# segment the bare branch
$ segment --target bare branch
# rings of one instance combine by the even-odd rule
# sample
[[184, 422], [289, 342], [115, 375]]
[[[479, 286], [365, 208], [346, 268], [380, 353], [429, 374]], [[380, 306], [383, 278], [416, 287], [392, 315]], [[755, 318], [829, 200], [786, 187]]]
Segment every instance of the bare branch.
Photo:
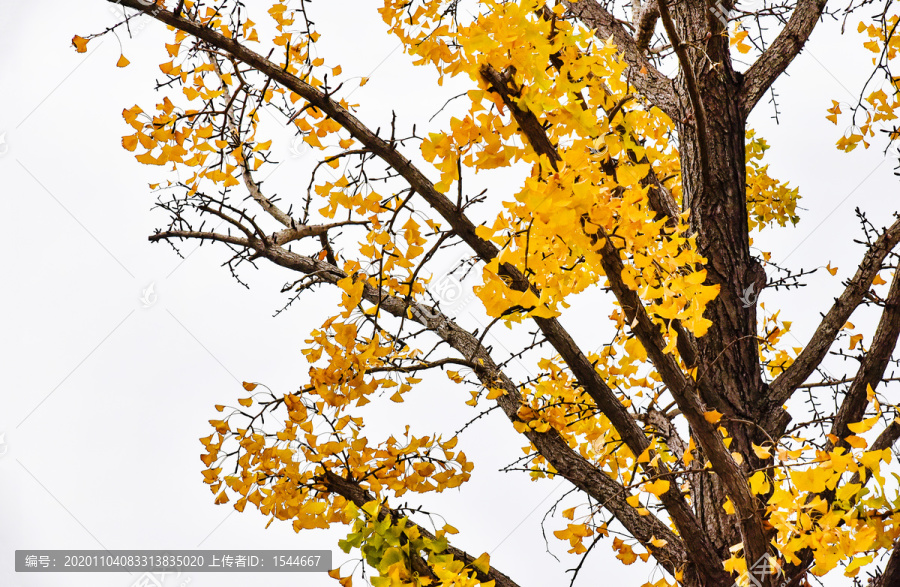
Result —
[[298, 225], [292, 228], [287, 228], [273, 234], [271, 238], [272, 243], [279, 246], [308, 237], [318, 237], [327, 234], [328, 230], [344, 226], [364, 226], [369, 223], [366, 221], [354, 221], [349, 220], [320, 225]]
[[900, 241], [900, 217], [870, 246], [853, 278], [821, 322], [807, 345], [790, 367], [773, 381], [765, 398], [768, 404], [766, 428], [771, 432], [774, 425], [779, 422], [786, 424], [780, 414], [783, 410], [782, 406], [799, 386], [811, 375], [823, 359], [838, 333], [855, 309], [859, 306], [881, 268], [884, 260], [891, 251]]
[[741, 108], [745, 118], [751, 112], [759, 100], [774, 82], [787, 68], [793, 59], [799, 54], [818, 22], [826, 5], [827, 0], [799, 0], [789, 20], [775, 40], [745, 73], [741, 88]]

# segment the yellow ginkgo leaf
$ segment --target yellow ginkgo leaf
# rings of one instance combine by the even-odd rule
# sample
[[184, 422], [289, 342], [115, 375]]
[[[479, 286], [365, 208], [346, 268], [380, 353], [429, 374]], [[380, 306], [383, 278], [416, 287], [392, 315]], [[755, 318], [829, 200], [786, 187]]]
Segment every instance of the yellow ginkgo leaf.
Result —
[[757, 457], [761, 459], [767, 459], [771, 457], [770, 449], [752, 443], [753, 450]]
[[645, 490], [653, 494], [658, 497], [669, 490], [670, 482], [662, 479], [659, 479], [651, 483], [647, 483], [644, 487]]
[[490, 571], [490, 557], [488, 553], [484, 553], [481, 555], [471, 563], [474, 568], [483, 573], [486, 574]]
[[88, 40], [77, 35], [72, 38], [72, 43], [75, 47], [77, 52], [82, 53], [86, 52]]
[[704, 413], [704, 417], [706, 421], [712, 424], [718, 423], [721, 419], [723, 415], [722, 413], [716, 410], [712, 410]]
[[832, 108], [828, 109], [829, 115], [825, 117], [836, 125], [837, 123], [837, 119], [838, 115], [842, 113], [840, 107], [839, 102], [832, 100], [832, 104], [833, 104]]
[[243, 388], [247, 391], [251, 392], [257, 387], [256, 383], [243, 382]]
[[270, 138], [270, 140], [263, 142], [257, 144], [253, 149], [254, 152], [262, 151], [271, 149], [272, 141]]
[[833, 276], [837, 274], [838, 268], [836, 267], [832, 267], [829, 262], [827, 266], [826, 265], [826, 270]]
[[502, 388], [492, 388], [488, 390], [487, 399], [492, 400], [507, 394], [506, 390]]
[[634, 553], [632, 547], [619, 538], [614, 538], [613, 547], [619, 553], [615, 556], [626, 565], [633, 564], [637, 559], [637, 555]]
[[859, 434], [864, 433], [871, 429], [879, 419], [877, 415], [870, 418], [865, 419], [860, 422], [847, 424], [848, 429], [855, 434]]
[[860, 449], [864, 449], [868, 447], [868, 442], [863, 438], [859, 436], [854, 435], [850, 435], [844, 439], [847, 444], [853, 448]]
[[655, 537], [651, 537], [650, 544], [658, 548], [662, 548], [668, 544], [667, 540], [659, 539], [654, 536]]
[[835, 494], [838, 500], [844, 501], [858, 494], [862, 486], [860, 483], [846, 483], [837, 489]]
[[117, 67], [122, 68], [123, 68], [130, 64], [130, 62], [124, 55], [120, 55], [120, 57], [117, 62]]
[[243, 398], [238, 400], [238, 402], [241, 406], [248, 407], [252, 405], [254, 401], [250, 398]]
[[750, 483], [751, 492], [757, 495], [768, 493], [770, 486], [768, 479], [763, 471], [758, 471], [750, 477], [749, 483]]

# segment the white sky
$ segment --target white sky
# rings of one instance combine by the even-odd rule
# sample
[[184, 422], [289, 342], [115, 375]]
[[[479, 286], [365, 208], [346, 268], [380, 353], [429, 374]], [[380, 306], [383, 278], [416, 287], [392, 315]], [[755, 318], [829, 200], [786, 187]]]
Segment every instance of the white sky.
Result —
[[[304, 384], [307, 368], [299, 351], [303, 340], [331, 307], [327, 294], [272, 319], [285, 300], [278, 290], [291, 276], [272, 266], [244, 274], [253, 289], [241, 288], [219, 264], [227, 259], [224, 248], [203, 247], [182, 263], [167, 246], [151, 246], [145, 238], [166, 219], [153, 211], [147, 183], [160, 180], [159, 169], [139, 165], [118, 143], [126, 128], [119, 112], [137, 103], [148, 109], [160, 99], [152, 90], [168, 37], [155, 22], [123, 44], [131, 65], [124, 70], [114, 67], [120, 51], [114, 37], [90, 43], [88, 54], [77, 54], [69, 43], [73, 35], [97, 32], [114, 21], [106, 1], [85, 2], [0, 0], [0, 86], [4, 106], [0, 111], [0, 173], [4, 211], [1, 238], [6, 286], [0, 289], [2, 391], [0, 401], [0, 521], [0, 584], [12, 587], [71, 585], [126, 587], [136, 579], [125, 574], [14, 574], [14, 549], [330, 548], [339, 562], [348, 559], [335, 545], [346, 530], [294, 533], [286, 522], [263, 529], [267, 520], [250, 507], [240, 516], [229, 505], [217, 508], [201, 478], [199, 437], [208, 435], [215, 403], [232, 403], [243, 395], [240, 380], [262, 381], [280, 393]], [[861, 235], [852, 210], [860, 206], [879, 227], [896, 207], [895, 162], [876, 149], [844, 155], [832, 147], [841, 132], [823, 118], [832, 98], [847, 102], [858, 92], [868, 58], [855, 34], [841, 38], [830, 24], [815, 34], [809, 48], [778, 85], [782, 125], [774, 126], [768, 106], [760, 106], [750, 122], [772, 145], [768, 158], [773, 174], [800, 186], [804, 210], [799, 227], [766, 236], [765, 248], [794, 267], [839, 266], [837, 278], [819, 271], [804, 290], [762, 297], [770, 308], [782, 307], [803, 342], [863, 253], [852, 241]], [[564, 492], [559, 480], [530, 483], [526, 477], [495, 472], [520, 454], [520, 441], [500, 416], [482, 419], [460, 443], [476, 464], [474, 479], [459, 491], [421, 499], [462, 531], [456, 544], [474, 553], [492, 552], [492, 562], [522, 585], [567, 584], [565, 570], [576, 562], [552, 536], [549, 548], [562, 562], [545, 553], [539, 522], [549, 503]], [[369, 85], [355, 93], [364, 122], [386, 126], [394, 109], [404, 127], [427, 120], [454, 91], [452, 86], [432, 95], [434, 75], [411, 67], [375, 11], [378, 2], [350, 1], [316, 4], [327, 59], [355, 75], [374, 73]], [[440, 377], [382, 418], [380, 432], [404, 422], [422, 422], [415, 432], [452, 431], [474, 414], [462, 405], [468, 393]], [[622, 584], [638, 584], [652, 573], [652, 565], [621, 566], [607, 542], [597, 546], [579, 584], [594, 584], [598, 575]], [[283, 189], [307, 185], [309, 157], [292, 157], [286, 131], [273, 145], [286, 160], [269, 181]], [[578, 318], [578, 310], [594, 311], [589, 300], [580, 300], [563, 319], [586, 347], [595, 348], [591, 325]], [[337, 584], [323, 575], [267, 575], [249, 580], [272, 586]], [[247, 575], [193, 574], [190, 585], [245, 585]], [[142, 293], [152, 283], [157, 300], [143, 308]], [[870, 340], [869, 321], [853, 319]], [[563, 523], [550, 522], [548, 533]]]

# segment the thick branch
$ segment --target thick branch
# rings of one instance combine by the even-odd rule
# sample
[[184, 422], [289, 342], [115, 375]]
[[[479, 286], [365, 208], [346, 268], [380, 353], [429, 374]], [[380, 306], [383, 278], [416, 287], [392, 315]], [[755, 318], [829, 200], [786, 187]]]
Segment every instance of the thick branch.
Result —
[[647, 50], [653, 34], [660, 14], [659, 11], [658, 0], [649, 0], [642, 8], [639, 15], [635, 20], [636, 24], [635, 42], [639, 51], [643, 52]]
[[848, 424], [860, 421], [864, 415], [868, 402], [867, 390], [869, 386], [874, 390], [881, 381], [900, 336], [900, 271], [896, 271], [892, 281], [883, 312], [871, 346], [863, 358], [851, 385], [833, 422], [831, 433], [841, 440], [849, 434]]
[[873, 587], [892, 587], [896, 585], [900, 585], [900, 552], [897, 551], [900, 546], [900, 541], [894, 543], [893, 550], [881, 575], [872, 583]]
[[659, 0], [657, 4], [660, 16], [667, 34], [679, 61], [687, 89], [690, 102], [692, 107], [697, 136], [702, 179], [704, 184], [708, 186], [710, 177], [709, 144], [708, 129], [705, 109], [691, 61], [687, 53], [687, 45], [680, 40], [666, 0]]
[[770, 386], [766, 399], [767, 403], [767, 428], [771, 433], [773, 423], [778, 421], [783, 404], [790, 398], [793, 393], [814, 371], [824, 358], [840, 330], [861, 302], [871, 286], [872, 282], [882, 267], [882, 263], [889, 253], [900, 241], [900, 219], [898, 219], [876, 240], [867, 252], [856, 273], [819, 325], [808, 344], [789, 368], [774, 380]]
[[651, 407], [646, 414], [645, 422], [654, 428], [675, 456], [682, 459], [688, 448], [688, 444], [682, 439], [671, 420], [661, 411]]
[[295, 225], [294, 227], [284, 229], [273, 234], [271, 238], [272, 243], [276, 245], [282, 245], [308, 237], [318, 237], [326, 234], [329, 230], [343, 226], [362, 225], [367, 225], [368, 221], [348, 221], [350, 220], [320, 225]]
[[799, 0], [788, 22], [774, 41], [745, 73], [741, 89], [741, 108], [745, 118], [751, 112], [761, 97], [801, 51], [818, 22], [828, 0]]
[[686, 376], [673, 356], [663, 351], [665, 344], [658, 326], [650, 319], [638, 295], [624, 284], [621, 277], [624, 268], [619, 255], [601, 229], [601, 237], [605, 241], [601, 250], [601, 260], [611, 288], [619, 300], [633, 331], [644, 346], [649, 357], [672, 394], [714, 470], [721, 480], [738, 513], [747, 555], [750, 560], [757, 560], [768, 553], [768, 543], [757, 501], [749, 490], [749, 486], [742, 470], [723, 443], [721, 436], [714, 426], [706, 420], [704, 407], [697, 392], [697, 384]]

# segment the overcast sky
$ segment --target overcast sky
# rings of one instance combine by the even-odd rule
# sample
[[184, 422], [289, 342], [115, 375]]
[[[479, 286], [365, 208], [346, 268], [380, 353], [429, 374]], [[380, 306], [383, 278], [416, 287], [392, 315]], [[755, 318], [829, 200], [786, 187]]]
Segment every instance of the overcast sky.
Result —
[[[14, 549], [329, 548], [338, 562], [348, 559], [335, 545], [346, 529], [295, 534], [288, 523], [271, 524], [251, 507], [239, 515], [229, 505], [217, 507], [201, 476], [199, 437], [208, 435], [215, 403], [232, 403], [242, 395], [240, 381], [259, 381], [282, 393], [304, 384], [307, 370], [300, 352], [302, 341], [331, 307], [328, 296], [319, 296], [274, 319], [272, 315], [286, 301], [279, 288], [291, 276], [272, 266], [246, 274], [251, 290], [240, 287], [220, 265], [228, 257], [222, 248], [187, 246], [182, 261], [166, 245], [151, 245], [145, 238], [166, 219], [150, 210], [153, 199], [146, 184], [160, 180], [160, 169], [139, 165], [119, 144], [126, 129], [120, 110], [138, 103], [148, 110], [159, 98], [152, 89], [169, 35], [154, 22], [121, 43], [132, 65], [118, 70], [119, 43], [112, 37], [90, 43], [87, 54], [77, 54], [69, 43], [73, 35], [97, 32], [115, 21], [108, 4], [101, 0], [21, 2], [0, 0], [0, 172], [3, 202], [0, 373], [0, 571], [0, 584], [12, 587], [71, 585], [127, 587], [138, 577], [125, 574], [14, 574]], [[815, 33], [810, 45], [777, 86], [782, 125], [774, 124], [771, 107], [761, 104], [750, 122], [770, 143], [771, 173], [801, 188], [802, 221], [795, 229], [775, 231], [756, 243], [793, 267], [838, 266], [836, 278], [819, 271], [799, 293], [762, 295], [769, 309], [784, 308], [782, 317], [792, 319], [799, 347], [862, 255], [853, 207], [861, 207], [881, 227], [896, 207], [895, 161], [874, 150], [844, 155], [832, 146], [842, 131], [824, 119], [830, 100], [849, 101], [858, 93], [868, 59], [856, 34], [840, 37], [832, 25]], [[460, 443], [476, 464], [474, 479], [459, 491], [421, 499], [461, 530], [459, 545], [473, 553], [491, 552], [492, 562], [524, 586], [562, 583], [574, 560], [552, 536], [548, 555], [540, 534], [540, 521], [548, 506], [568, 488], [559, 480], [531, 483], [524, 477], [496, 472], [520, 454], [521, 441], [499, 417], [483, 418]], [[395, 109], [402, 123], [425, 122], [461, 84], [432, 93], [434, 75], [412, 67], [375, 12], [378, 2], [350, 0], [316, 3], [326, 56], [354, 75], [371, 75], [372, 81], [352, 97], [362, 105], [361, 118], [373, 126], [385, 125]], [[437, 426], [450, 433], [473, 414], [462, 405], [468, 394], [441, 378], [373, 425], [378, 433], [404, 422], [428, 421], [417, 432]], [[592, 585], [596, 576], [634, 583], [653, 576], [652, 565], [621, 566], [606, 543], [593, 553], [580, 584]], [[285, 160], [268, 181], [284, 189], [307, 183], [311, 155], [291, 153], [291, 137], [286, 131], [274, 137], [273, 150]], [[254, 585], [335, 585], [324, 575], [278, 574], [251, 578]], [[196, 574], [165, 585], [245, 585], [246, 575]], [[581, 299], [563, 319], [587, 348], [597, 346], [577, 312], [596, 309]], [[429, 409], [440, 393], [443, 398], [438, 419]]]

